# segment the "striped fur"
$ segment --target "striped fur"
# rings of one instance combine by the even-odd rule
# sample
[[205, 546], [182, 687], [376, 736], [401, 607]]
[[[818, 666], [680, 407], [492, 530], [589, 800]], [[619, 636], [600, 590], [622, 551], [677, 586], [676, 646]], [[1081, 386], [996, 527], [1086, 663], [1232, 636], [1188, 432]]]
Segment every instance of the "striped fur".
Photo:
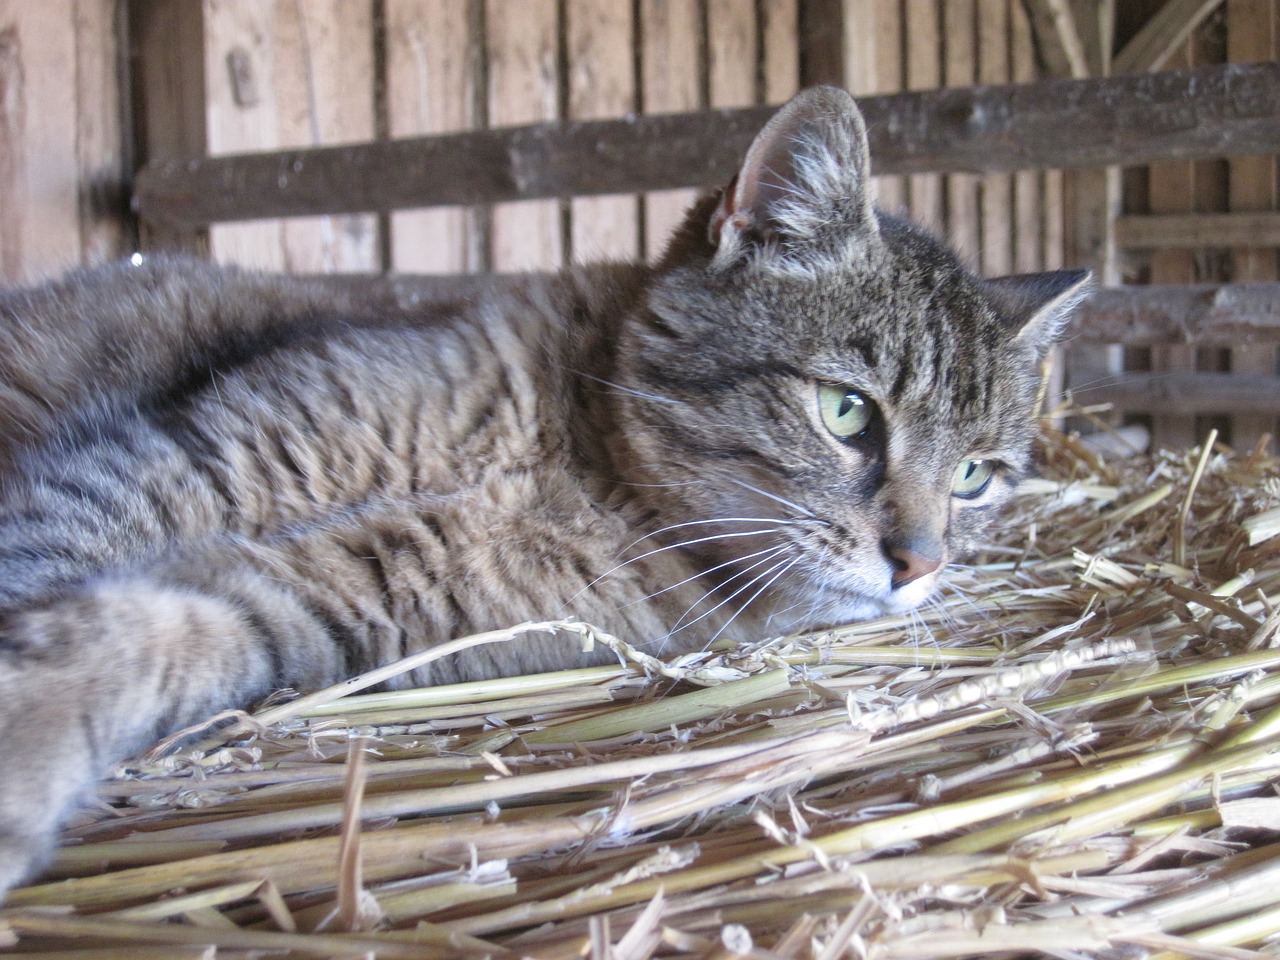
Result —
[[[556, 277], [477, 285], [419, 307], [369, 311], [307, 281], [258, 276], [178, 259], [108, 267], [0, 296], [0, 892], [44, 857], [69, 806], [100, 770], [156, 736], [284, 687], [314, 688], [457, 636], [532, 620], [575, 616], [664, 653], [910, 608], [929, 596], [936, 571], [901, 584], [901, 550], [935, 551], [938, 564], [969, 549], [1027, 464], [1035, 368], [1080, 283], [1075, 275], [991, 284], [973, 276], [929, 236], [870, 209], [864, 132], [853, 104], [841, 91], [816, 90], [796, 98], [759, 137], [733, 188], [696, 206], [661, 265], [588, 267]], [[434, 663], [397, 682], [427, 684], [560, 668], [602, 660], [559, 638], [535, 637]], [[854, 439], [836, 438], [817, 409], [821, 384], [853, 387], [872, 402], [876, 415]], [[952, 496], [952, 474], [964, 459], [997, 462], [994, 482], [975, 499]]]

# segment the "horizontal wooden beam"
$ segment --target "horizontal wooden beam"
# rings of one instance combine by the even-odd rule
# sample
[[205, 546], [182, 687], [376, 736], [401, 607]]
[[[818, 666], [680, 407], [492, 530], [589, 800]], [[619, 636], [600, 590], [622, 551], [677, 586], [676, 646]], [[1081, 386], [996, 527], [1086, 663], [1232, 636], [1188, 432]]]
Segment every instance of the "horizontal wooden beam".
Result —
[[1280, 378], [1256, 374], [1202, 373], [1172, 373], [1139, 373], [1119, 374], [1114, 381], [1073, 392], [1073, 401], [1081, 405], [1111, 404], [1119, 412], [1157, 412], [1163, 415], [1242, 414], [1280, 415]]
[[[187, 229], [216, 222], [301, 215], [334, 214], [707, 186], [727, 183], [755, 133], [772, 113], [771, 107], [501, 129], [263, 154], [155, 160], [138, 172], [134, 188], [137, 213], [152, 223]], [[860, 102], [868, 127], [876, 173], [980, 172], [1097, 166], [1280, 151], [1280, 129], [1274, 104], [1280, 103], [1280, 62], [1271, 61], [1118, 78], [1040, 81], [1032, 84], [943, 89], [866, 98]]]
[[1099, 288], [1078, 309], [1067, 333], [1068, 341], [1083, 340], [1127, 345], [1184, 344], [1241, 346], [1256, 343], [1280, 343], [1280, 283], [1245, 283], [1218, 285], [1164, 285]]
[[1201, 213], [1165, 215], [1132, 215], [1118, 218], [1115, 226], [1117, 243], [1122, 247], [1145, 249], [1229, 247], [1239, 248], [1260, 247], [1280, 247], [1280, 211], [1254, 212]]

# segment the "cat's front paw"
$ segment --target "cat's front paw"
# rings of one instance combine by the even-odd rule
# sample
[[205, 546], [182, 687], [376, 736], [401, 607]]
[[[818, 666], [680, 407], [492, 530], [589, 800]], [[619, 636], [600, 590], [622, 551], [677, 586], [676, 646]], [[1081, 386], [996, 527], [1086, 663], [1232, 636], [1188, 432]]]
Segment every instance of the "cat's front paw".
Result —
[[0, 813], [4, 820], [0, 825], [0, 903], [2, 903], [10, 890], [34, 876], [48, 861], [57, 840], [56, 826], [35, 825], [12, 821], [5, 813]]

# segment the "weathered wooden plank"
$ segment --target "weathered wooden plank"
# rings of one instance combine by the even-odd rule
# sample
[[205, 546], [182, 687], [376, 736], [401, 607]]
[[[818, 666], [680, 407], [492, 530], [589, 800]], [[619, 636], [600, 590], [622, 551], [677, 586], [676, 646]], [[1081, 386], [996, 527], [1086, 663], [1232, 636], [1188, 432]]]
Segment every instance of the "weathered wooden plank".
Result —
[[[478, 121], [475, 67], [478, 39], [472, 33], [472, 0], [385, 0], [386, 70], [385, 97], [389, 134], [394, 137], [447, 133], [472, 128]], [[483, 256], [476, 211], [462, 209], [404, 210], [391, 214], [389, 263], [395, 271], [450, 274], [480, 269]]]
[[[132, 65], [136, 162], [144, 164], [160, 158], [207, 156], [208, 142], [205, 112], [206, 97], [204, 20], [202, 0], [129, 0], [128, 12]], [[188, 228], [142, 217], [137, 225], [141, 249], [183, 250], [198, 255], [207, 255], [209, 241], [207, 223]]]
[[709, 106], [716, 108], [748, 107], [759, 102], [757, 86], [758, 38], [755, 0], [707, 0], [707, 60]]
[[[1191, 161], [1171, 161], [1151, 164], [1148, 174], [1148, 207], [1155, 215], [1191, 212], [1195, 208], [1195, 170]], [[1158, 447], [1175, 449], [1191, 445], [1196, 439], [1196, 424], [1193, 416], [1175, 409], [1160, 409], [1160, 413], [1152, 418], [1152, 442]], [[1152, 283], [1162, 284], [1193, 283], [1197, 279], [1195, 261], [1186, 250], [1155, 250], [1151, 257], [1150, 278]], [[1196, 351], [1186, 346], [1160, 346], [1151, 351], [1151, 369], [1153, 373], [1164, 374], [1194, 371], [1196, 367]], [[1191, 59], [1190, 45], [1184, 45], [1184, 50], [1177, 54], [1186, 64]]]
[[[762, 43], [762, 60], [763, 102], [769, 104], [781, 104], [795, 94], [801, 85], [800, 53], [801, 49], [799, 0], [773, 0], [759, 6], [759, 27]], [[843, 82], [842, 75], [828, 81], [840, 86]], [[843, 67], [844, 55], [841, 51], [839, 63]]]
[[1185, 284], [1108, 287], [1095, 290], [1074, 315], [1067, 336], [1070, 340], [1100, 343], [1121, 343], [1134, 346], [1178, 343], [1190, 345], [1247, 345], [1280, 343], [1280, 283], [1234, 283], [1222, 285]]
[[[987, 275], [1002, 275], [1013, 271], [1013, 185], [1011, 176], [1006, 173], [987, 173], [980, 180], [979, 204], [981, 241], [978, 260], [982, 272]], [[985, 84], [1007, 83], [1011, 80], [1009, 57], [1009, 0], [978, 0], [978, 81]]]
[[[1116, 220], [1116, 240], [1121, 246], [1131, 248], [1195, 249], [1213, 247], [1268, 248], [1280, 247], [1280, 212], [1267, 210], [1259, 212], [1191, 213], [1155, 215], [1126, 215]], [[1233, 191], [1244, 188], [1238, 175], [1232, 179]], [[1263, 180], [1270, 190], [1274, 191], [1274, 186]], [[1241, 279], [1270, 279], [1245, 276]]]
[[[1232, 238], [1232, 279], [1238, 281], [1273, 281], [1279, 278], [1280, 214], [1276, 209], [1280, 191], [1280, 167], [1275, 156], [1248, 156], [1230, 159], [1228, 170], [1228, 203], [1234, 217], [1268, 217], [1265, 229], [1244, 232], [1244, 236]], [[1264, 61], [1280, 55], [1280, 4], [1275, 0], [1227, 0], [1227, 57], [1234, 62]], [[1277, 352], [1275, 347], [1256, 347], [1231, 350], [1230, 362], [1232, 373], [1277, 375]], [[1263, 435], [1275, 435], [1277, 424], [1275, 416], [1239, 416], [1232, 420], [1232, 441], [1239, 448], [1252, 448]]]
[[1280, 413], [1280, 379], [1273, 376], [1201, 372], [1164, 372], [1158, 373], [1126, 373], [1109, 382], [1091, 387], [1073, 394], [1077, 403], [1092, 405], [1104, 403], [1111, 404], [1118, 412], [1157, 412], [1164, 417], [1190, 420], [1205, 413], [1262, 415], [1273, 417]]
[[[939, 4], [933, 0], [906, 0], [900, 12], [901, 28], [906, 38], [905, 76], [907, 89], [920, 91], [935, 90], [942, 85], [942, 39]], [[918, 173], [905, 178], [907, 203], [911, 218], [936, 230], [945, 229], [944, 177], [930, 173]]]
[[114, 0], [75, 0], [73, 11], [76, 55], [76, 157], [79, 169], [80, 262], [86, 265], [100, 263], [123, 255], [132, 242], [128, 226], [128, 190], [123, 152], [126, 136], [121, 108], [120, 65], [124, 6]]
[[[903, 16], [901, 3], [887, 3], [882, 0], [846, 0], [844, 15], [845, 45], [845, 87], [856, 97], [860, 99], [876, 94], [896, 93], [904, 89], [903, 45]], [[878, 204], [884, 209], [896, 213], [903, 211], [907, 204], [905, 179], [897, 176], [878, 176], [874, 178]]]
[[1168, 0], [1115, 57], [1113, 67], [1117, 74], [1138, 73], [1157, 70], [1166, 64], [1186, 41], [1196, 27], [1216, 8], [1221, 4], [1221, 0]]
[[[1049, 172], [1023, 170], [1013, 174], [1013, 213], [1012, 218], [1013, 270], [1020, 273], [1033, 272], [1044, 268], [1044, 245], [1049, 234], [1048, 223], [1050, 213], [1044, 205], [1044, 182]], [[1021, 3], [1013, 2], [1010, 8], [1010, 79], [1018, 83], [1031, 82], [1035, 77], [1035, 55], [1032, 30], [1026, 11]], [[1059, 227], [1055, 236], [1060, 243], [1061, 232]]]
[[[943, 0], [944, 47], [943, 82], [950, 88], [969, 88], [977, 79], [977, 57], [976, 0]], [[979, 177], [968, 173], [954, 173], [946, 178], [945, 202], [946, 206], [945, 229], [952, 245], [964, 259], [976, 266], [981, 246], [981, 230], [979, 196]]]
[[[611, 0], [577, 0], [565, 7], [567, 56], [568, 116], [573, 121], [625, 116], [636, 111], [635, 80], [632, 65], [632, 13], [630, 5]], [[607, 258], [635, 260], [640, 250], [638, 198], [633, 194], [574, 198], [570, 204], [570, 257], [578, 263]]]
[[[687, 113], [701, 108], [701, 80], [702, 16], [697, 0], [641, 0], [639, 13], [641, 94], [645, 112], [652, 114]], [[697, 191], [686, 186], [678, 189], [659, 189], [643, 196], [642, 208], [645, 257], [654, 262], [660, 257], [672, 233], [681, 222], [687, 209], [695, 199]], [[641, 154], [636, 165], [647, 161]]]
[[[154, 161], [138, 174], [135, 197], [141, 214], [155, 221], [187, 226], [259, 216], [377, 210], [708, 185], [726, 180], [772, 108], [748, 109], [528, 127], [246, 156]], [[873, 97], [862, 100], [876, 173], [950, 172], [1083, 167], [1280, 151], [1280, 124], [1275, 123], [1275, 103], [1280, 101], [1280, 62], [1226, 65], [1121, 78], [1043, 81], [1025, 85], [950, 89]]]
[[79, 166], [75, 140], [77, 122], [75, 94], [50, 95], [52, 91], [67, 90], [67, 72], [77, 56], [72, 0], [33, 4], [17, 0], [0, 0], [0, 281], [32, 281], [80, 262]]
[[[495, 127], [558, 119], [559, 108], [558, 43], [558, 15], [556, 0], [486, 0], [486, 38], [488, 73], [488, 121]], [[531, 202], [502, 203], [492, 211], [491, 264], [496, 271], [517, 271], [555, 267], [564, 263], [564, 246], [560, 203], [540, 200]], [[512, 197], [493, 197], [492, 200], [516, 200]], [[459, 161], [464, 169], [471, 161], [463, 159]]]
[[[1221, 344], [1252, 345], [1280, 343], [1280, 283], [1233, 283], [1200, 285], [1124, 286], [1095, 289], [1074, 312], [1065, 335], [1070, 340], [1091, 343], [1121, 343], [1137, 346], [1161, 344], [1216, 345]], [[315, 281], [349, 293], [357, 302], [370, 304], [372, 308], [412, 309], [426, 302], [456, 299], [473, 299], [478, 291], [494, 284], [519, 282], [510, 278], [469, 275], [421, 276], [403, 274], [392, 276], [336, 275], [311, 278]]]
[[[373, 136], [372, 24], [370, 7], [333, 0], [308, 0], [296, 3], [270, 0], [204, 0], [206, 103], [209, 154], [236, 154], [253, 150], [308, 147], [368, 140]], [[336, 214], [288, 221], [271, 220], [269, 211], [260, 211], [255, 218], [261, 222], [214, 226], [209, 245], [215, 259], [259, 268], [296, 271], [369, 270], [377, 267], [376, 228], [371, 218], [350, 216], [355, 211], [297, 211], [298, 216]]]
[[[846, 72], [846, 55], [844, 18], [848, 13], [842, 0], [799, 0], [799, 48], [801, 52], [800, 75], [804, 86], [822, 85], [843, 85]], [[769, 4], [761, 4], [762, 11], [768, 10]]]

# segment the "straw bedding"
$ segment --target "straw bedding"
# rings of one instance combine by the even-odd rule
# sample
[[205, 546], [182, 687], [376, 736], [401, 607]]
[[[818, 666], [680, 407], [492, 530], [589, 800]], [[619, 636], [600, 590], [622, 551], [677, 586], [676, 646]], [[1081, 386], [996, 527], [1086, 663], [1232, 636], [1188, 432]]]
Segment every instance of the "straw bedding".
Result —
[[[279, 701], [129, 763], [100, 785], [97, 804], [77, 819], [51, 872], [0, 908], [0, 952], [103, 956], [570, 957], [934, 958], [985, 955], [1249, 957], [1280, 954], [1280, 461], [1216, 448], [1103, 460], [1070, 437], [1046, 436], [1041, 477], [1027, 482], [995, 541], [975, 565], [955, 570], [940, 600], [914, 616], [659, 663], [581, 625], [562, 626], [565, 644], [607, 643], [619, 652], [619, 666], [391, 694], [360, 693], [377, 675], [305, 698]], [[518, 642], [519, 629], [460, 643]]]

